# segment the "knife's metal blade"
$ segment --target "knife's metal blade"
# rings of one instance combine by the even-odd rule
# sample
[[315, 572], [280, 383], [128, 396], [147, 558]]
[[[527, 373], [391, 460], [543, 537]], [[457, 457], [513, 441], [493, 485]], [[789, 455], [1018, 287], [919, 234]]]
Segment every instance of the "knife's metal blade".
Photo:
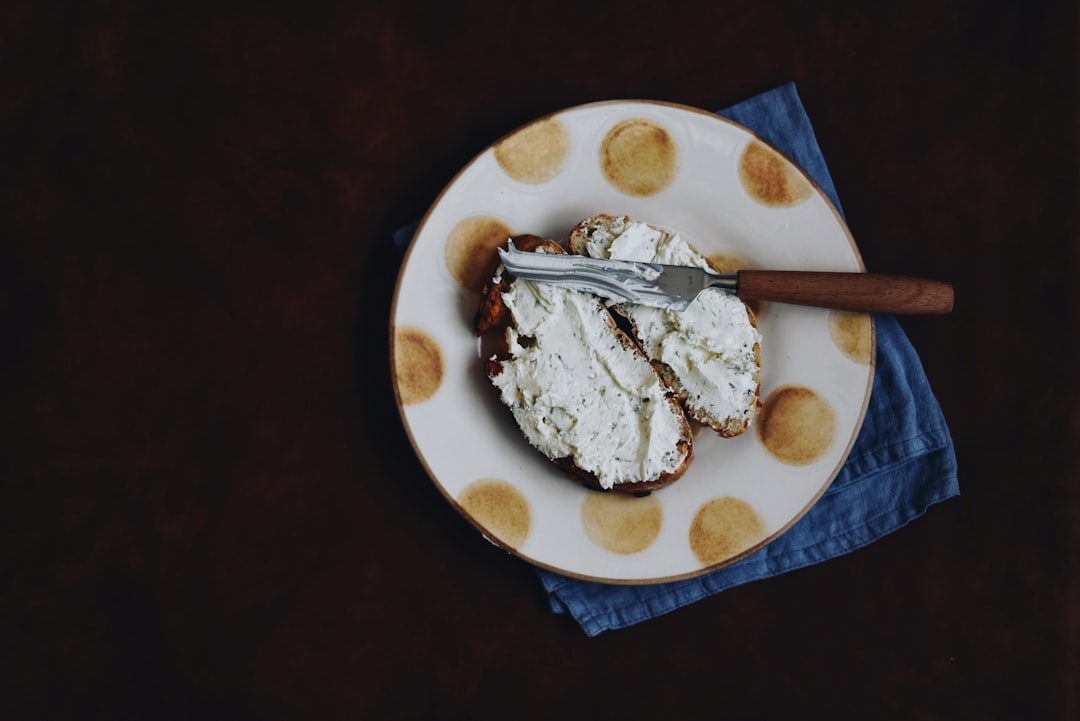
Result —
[[655, 283], [657, 289], [666, 295], [684, 301], [684, 307], [694, 300], [704, 290], [713, 286], [735, 292], [735, 279], [733, 275], [731, 288], [723, 288], [725, 277], [702, 268], [685, 266], [660, 265], [661, 272]]
[[508, 250], [499, 249], [500, 258], [507, 271], [519, 278], [553, 284], [595, 294], [611, 301], [643, 304], [657, 307], [683, 310], [706, 288], [714, 287], [730, 292], [736, 292], [737, 277], [733, 275], [722, 275], [700, 268], [618, 260], [605, 260], [569, 254], [525, 252], [517, 250], [510, 242]]

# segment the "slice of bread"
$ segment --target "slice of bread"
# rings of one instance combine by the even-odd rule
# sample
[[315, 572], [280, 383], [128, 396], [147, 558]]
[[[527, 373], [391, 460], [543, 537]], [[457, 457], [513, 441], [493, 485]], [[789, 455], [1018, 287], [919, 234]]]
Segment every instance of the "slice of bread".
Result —
[[[591, 488], [636, 493], [663, 488], [681, 477], [690, 463], [693, 451], [693, 431], [672, 391], [631, 337], [617, 327], [611, 314], [596, 297], [581, 292], [515, 278], [501, 267], [484, 289], [476, 320], [477, 334], [497, 339], [485, 361], [487, 374], [527, 440], [562, 469], [568, 477]], [[518, 249], [531, 252], [566, 253], [557, 242], [533, 236], [517, 236], [511, 239]]]
[[[637, 340], [667, 383], [676, 391], [689, 416], [725, 437], [737, 436], [748, 429], [760, 406], [761, 339], [753, 312], [736, 296], [717, 290], [703, 293], [684, 311], [629, 304], [616, 305], [612, 308], [627, 319]], [[677, 234], [624, 216], [598, 215], [582, 221], [571, 230], [568, 241], [571, 252], [598, 258], [609, 258], [711, 268], [705, 257]]]

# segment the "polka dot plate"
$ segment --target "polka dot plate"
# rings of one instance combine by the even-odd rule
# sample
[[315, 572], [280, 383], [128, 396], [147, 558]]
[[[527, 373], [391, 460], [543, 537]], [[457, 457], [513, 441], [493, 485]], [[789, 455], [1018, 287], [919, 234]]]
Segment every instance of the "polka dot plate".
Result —
[[512, 234], [530, 233], [562, 241], [576, 222], [596, 214], [624, 215], [678, 232], [723, 271], [741, 268], [864, 271], [854, 240], [832, 204], [805, 173], [747, 129], [705, 111], [660, 102], [614, 101], [577, 106], [537, 120], [496, 141], [458, 173], [426, 214], [407, 253], [397, 283], [390, 321], [393, 380], [403, 424], [422, 464], [452, 507], [496, 545], [535, 565], [578, 578], [625, 584], [660, 582], [696, 576], [734, 562], [777, 538], [812, 506], [838, 473], [860, 428], [869, 399], [874, 369], [873, 317], [770, 302], [754, 305], [762, 338], [762, 409], [750, 431], [730, 440], [698, 428], [691, 467], [677, 483], [644, 497], [589, 491], [571, 482], [526, 442], [486, 376], [473, 324], [482, 284], [495, 267], [494, 248]]

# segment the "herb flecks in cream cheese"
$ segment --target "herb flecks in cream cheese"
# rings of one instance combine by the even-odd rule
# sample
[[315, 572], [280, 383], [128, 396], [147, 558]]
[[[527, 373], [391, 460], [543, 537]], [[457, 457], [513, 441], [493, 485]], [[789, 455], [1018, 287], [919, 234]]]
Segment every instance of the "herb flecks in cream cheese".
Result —
[[592, 295], [551, 285], [517, 279], [503, 294], [503, 300], [514, 321], [507, 333], [510, 358], [502, 362], [502, 370], [491, 379], [529, 442], [551, 459], [571, 458], [576, 466], [593, 474], [606, 490], [620, 483], [657, 480], [661, 473], [672, 473], [683, 464], [689, 451], [682, 414], [667, 398], [670, 390], [663, 385], [646, 358], [634, 348], [623, 344], [612, 328], [609, 312]]
[[[630, 320], [647, 354], [670, 368], [669, 381], [684, 397], [690, 414], [706, 423], [710, 419], [737, 419], [748, 422], [757, 410], [757, 347], [761, 339], [741, 299], [719, 290], [702, 292], [685, 310], [662, 309], [636, 304], [626, 304], [618, 307]], [[707, 260], [676, 233], [672, 233], [623, 217], [590, 227], [586, 250], [593, 257], [709, 268]]]

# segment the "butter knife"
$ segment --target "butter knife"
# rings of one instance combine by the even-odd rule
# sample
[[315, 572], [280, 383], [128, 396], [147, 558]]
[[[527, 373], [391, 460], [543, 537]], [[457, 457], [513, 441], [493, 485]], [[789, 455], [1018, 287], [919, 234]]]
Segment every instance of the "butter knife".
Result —
[[713, 289], [733, 294], [744, 300], [761, 300], [860, 312], [902, 314], [945, 314], [953, 311], [954, 293], [951, 284], [922, 278], [874, 273], [782, 270], [741, 270], [735, 273], [722, 274], [702, 268], [610, 259], [598, 259], [572, 254], [527, 252], [519, 250], [510, 242], [508, 249], [498, 248], [499, 256], [505, 269], [515, 277], [589, 292], [611, 301], [683, 310], [703, 291]]

